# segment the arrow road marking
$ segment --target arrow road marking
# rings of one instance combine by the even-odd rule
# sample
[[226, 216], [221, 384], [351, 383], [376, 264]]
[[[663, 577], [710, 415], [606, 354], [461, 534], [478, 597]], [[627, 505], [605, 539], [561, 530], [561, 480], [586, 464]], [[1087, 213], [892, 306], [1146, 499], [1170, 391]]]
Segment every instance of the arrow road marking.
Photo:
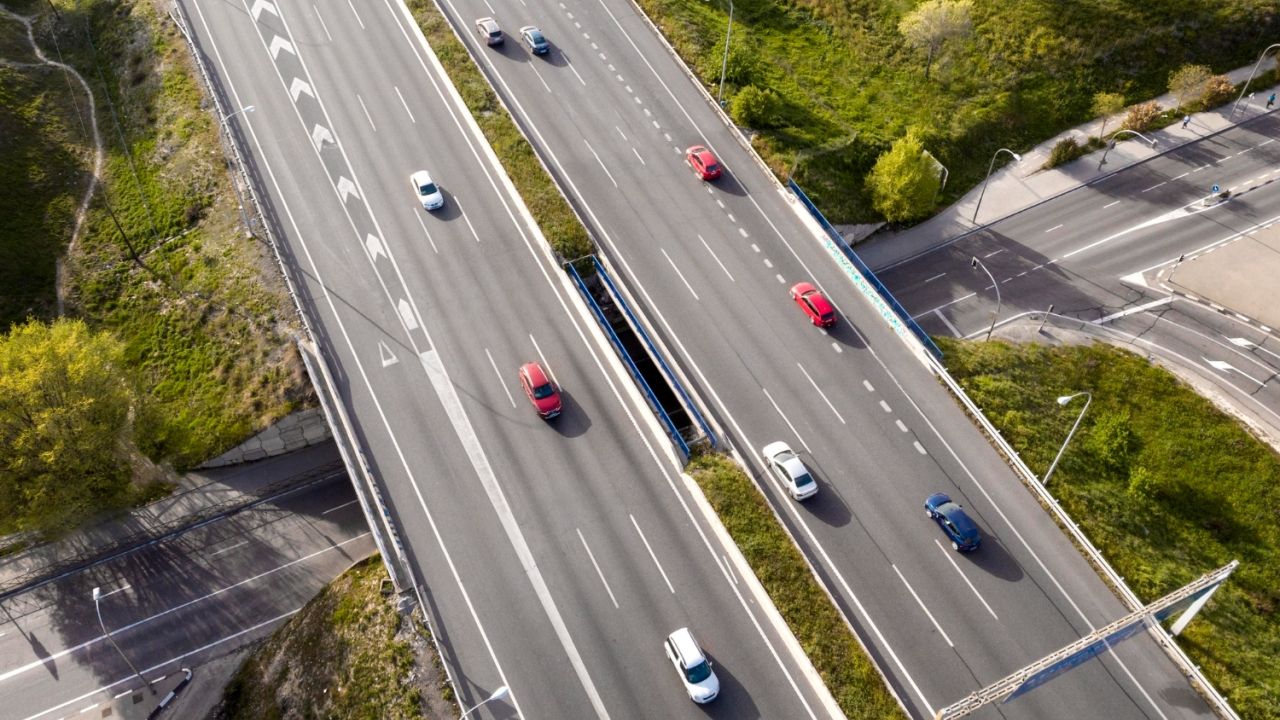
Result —
[[1240, 337], [1227, 338], [1231, 343], [1239, 347], [1250, 349], [1256, 349], [1280, 360], [1280, 355], [1263, 347], [1259, 344]]
[[296, 103], [300, 95], [304, 93], [311, 96], [314, 100], [315, 96], [310, 85], [300, 78], [294, 77], [290, 85], [289, 91], [294, 102]]
[[382, 366], [385, 368], [398, 363], [398, 359], [384, 341], [379, 340], [378, 346], [379, 348], [379, 353]]
[[340, 176], [337, 183], [337, 187], [340, 197], [344, 203], [351, 197], [359, 197], [359, 192], [353, 181], [344, 176]]
[[318, 151], [323, 149], [323, 144], [326, 140], [331, 143], [335, 142], [333, 136], [327, 127], [317, 124], [313, 129], [311, 136], [313, 143]]
[[255, 21], [257, 21], [262, 11], [265, 10], [278, 17], [279, 17], [279, 13], [274, 4], [265, 0], [258, 0], [251, 6], [251, 13]]
[[1262, 382], [1224, 361], [1215, 360], [1211, 360], [1202, 356], [1202, 359], [1213, 368], [1221, 372], [1234, 372], [1243, 376], [1260, 386], [1264, 386], [1265, 382]]
[[373, 234], [368, 234], [366, 240], [366, 247], [371, 257], [376, 262], [379, 255], [386, 256], [385, 249], [379, 237]]
[[277, 59], [280, 51], [285, 50], [296, 56], [297, 54], [292, 44], [287, 40], [277, 35], [273, 37], [269, 45], [269, 50], [274, 60]]

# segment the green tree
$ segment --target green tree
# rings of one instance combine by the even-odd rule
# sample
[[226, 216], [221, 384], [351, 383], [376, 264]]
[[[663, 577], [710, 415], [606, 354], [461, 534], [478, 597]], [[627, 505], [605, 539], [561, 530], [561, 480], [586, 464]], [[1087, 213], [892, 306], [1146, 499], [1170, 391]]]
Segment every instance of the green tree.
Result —
[[1099, 134], [1099, 138], [1105, 138], [1105, 127], [1110, 117], [1120, 112], [1125, 107], [1123, 95], [1119, 93], [1099, 92], [1093, 95], [1091, 108], [1094, 115], [1102, 120], [1102, 124]]
[[891, 222], [900, 222], [920, 217], [928, 213], [932, 206], [940, 185], [940, 180], [936, 162], [926, 153], [918, 133], [913, 130], [895, 142], [889, 150], [881, 155], [865, 181], [871, 194], [873, 207]]
[[57, 534], [98, 510], [120, 504], [127, 496], [130, 478], [126, 455], [133, 395], [123, 373], [123, 345], [105, 333], [93, 333], [79, 320], [57, 320], [51, 326], [35, 320], [13, 326], [8, 334], [0, 337], [0, 446], [5, 448], [0, 464], [0, 527]]
[[1202, 65], [1186, 64], [1171, 73], [1169, 81], [1169, 90], [1175, 97], [1179, 111], [1203, 97], [1206, 88], [1212, 76], [1210, 69]]
[[933, 60], [948, 39], [966, 36], [972, 32], [972, 0], [926, 0], [900, 20], [898, 28], [909, 44], [918, 49], [924, 49], [927, 54], [925, 78], [928, 78]]
[[770, 128], [777, 124], [776, 114], [777, 102], [777, 97], [772, 90], [760, 88], [754, 85], [747, 85], [734, 94], [729, 106], [730, 114], [736, 123], [743, 126], [756, 129]]

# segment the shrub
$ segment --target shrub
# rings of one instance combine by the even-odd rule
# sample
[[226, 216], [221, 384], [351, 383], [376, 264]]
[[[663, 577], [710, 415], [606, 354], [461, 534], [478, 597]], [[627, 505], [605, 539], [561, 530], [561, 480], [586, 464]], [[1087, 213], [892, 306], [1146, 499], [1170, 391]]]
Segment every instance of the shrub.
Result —
[[1217, 75], [1210, 78], [1205, 85], [1199, 102], [1204, 110], [1221, 106], [1236, 97], [1236, 89], [1234, 85], [1226, 75]]
[[762, 89], [754, 85], [747, 85], [737, 92], [733, 97], [730, 104], [730, 114], [736, 124], [756, 129], [775, 127], [776, 123], [777, 97], [771, 89]]
[[1168, 90], [1175, 96], [1178, 109], [1185, 109], [1203, 98], [1207, 84], [1211, 77], [1211, 72], [1208, 67], [1201, 65], [1187, 64], [1182, 66], [1170, 74]]
[[1059, 141], [1055, 144], [1046, 162], [1042, 165], [1042, 169], [1050, 169], [1079, 158], [1087, 152], [1076, 140], [1074, 136], [1070, 136]]
[[872, 196], [873, 207], [891, 222], [902, 222], [926, 215], [931, 209], [939, 188], [940, 180], [936, 162], [926, 153], [918, 133], [913, 130], [894, 143], [890, 150], [880, 156], [866, 180], [867, 186]]
[[1153, 100], [1134, 105], [1130, 107], [1122, 124], [1122, 128], [1141, 132], [1150, 129], [1160, 116], [1163, 110], [1159, 103]]

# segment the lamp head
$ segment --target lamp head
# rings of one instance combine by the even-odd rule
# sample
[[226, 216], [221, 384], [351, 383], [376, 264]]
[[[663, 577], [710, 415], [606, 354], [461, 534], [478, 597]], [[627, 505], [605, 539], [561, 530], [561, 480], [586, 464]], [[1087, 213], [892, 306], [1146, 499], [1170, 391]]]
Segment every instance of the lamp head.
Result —
[[92, 597], [95, 602], [99, 600], [101, 596], [101, 592], [100, 587], [94, 587], [92, 590]]
[[250, 113], [254, 112], [256, 110], [256, 106], [254, 105], [248, 105], [243, 108], [243, 112]]
[[1022, 158], [1023, 157], [1019, 154], [1015, 152], [1011, 152], [1011, 153], [1015, 160], [1015, 162], [1021, 162]]
[[496, 689], [489, 698], [489, 701], [499, 700], [505, 698], [509, 693], [509, 688], [504, 685]]
[[978, 259], [974, 256], [972, 256], [970, 264], [971, 268], [976, 269], [977, 269], [978, 265]]

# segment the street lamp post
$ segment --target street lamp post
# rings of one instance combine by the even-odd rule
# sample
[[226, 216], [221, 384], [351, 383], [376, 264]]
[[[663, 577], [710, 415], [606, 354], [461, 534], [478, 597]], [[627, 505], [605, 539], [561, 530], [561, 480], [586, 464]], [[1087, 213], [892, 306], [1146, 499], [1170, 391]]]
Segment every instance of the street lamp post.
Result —
[[224, 118], [224, 122], [229, 122], [235, 116], [242, 113], [253, 113], [256, 109], [256, 105], [247, 105], [232, 113], [228, 115]]
[[1280, 48], [1280, 43], [1274, 43], [1263, 50], [1257, 62], [1251, 72], [1249, 77], [1243, 87], [1241, 93], [1233, 107], [1231, 115], [1235, 114], [1248, 89], [1248, 87], [1268, 52], [1276, 48]]
[[719, 106], [724, 107], [723, 94], [731, 36], [732, 23], [734, 11], [732, 0], [728, 0], [729, 9], [728, 22], [726, 33], [725, 45], [722, 62], [722, 68], [717, 99]]
[[983, 184], [981, 192], [974, 211], [973, 222], [977, 223], [978, 212], [993, 169], [995, 160], [1001, 152], [1007, 152], [1013, 157], [1015, 162], [1020, 162], [1022, 158], [1019, 154], [1005, 148], [1000, 148], [994, 153], [990, 163], [988, 172]]
[[1001, 308], [1002, 303], [998, 284], [985, 265], [975, 255], [971, 259], [971, 268], [981, 268], [988, 276], [991, 281], [996, 293], [997, 301], [997, 307], [992, 316], [991, 323], [986, 336], [985, 340], [989, 341], [991, 335], [994, 329], [995, 323]]
[[127, 657], [115, 640], [112, 633], [106, 629], [101, 613], [100, 606], [100, 600], [102, 596], [100, 587], [94, 587], [92, 591], [92, 596], [94, 601], [97, 614], [102, 631], [135, 675], [142, 681], [144, 686], [150, 690], [151, 694], [156, 694], [156, 690], [146, 679]]
[[1058, 397], [1057, 402], [1060, 406], [1064, 406], [1074, 399], [1082, 395], [1086, 396], [1086, 403], [1069, 432], [1064, 442], [1041, 481], [1042, 486], [1047, 486], [1049, 479], [1059, 462], [1066, 448], [1077, 429], [1087, 410], [1092, 399], [1092, 394], [1088, 391], [1084, 391], [1071, 395]]
[[496, 689], [488, 698], [469, 709], [460, 716], [459, 720], [463, 720], [468, 715], [475, 710], [487, 703], [505, 698], [509, 693], [509, 688], [504, 685]]
[[1150, 138], [1135, 130], [1123, 129], [1114, 133], [1108, 143], [1098, 166], [1099, 171], [1105, 163], [1107, 155], [1111, 149], [1115, 148], [1116, 140], [1122, 133], [1128, 133], [1136, 135], [1146, 141], [1153, 150], [1158, 142], [1155, 138]]

